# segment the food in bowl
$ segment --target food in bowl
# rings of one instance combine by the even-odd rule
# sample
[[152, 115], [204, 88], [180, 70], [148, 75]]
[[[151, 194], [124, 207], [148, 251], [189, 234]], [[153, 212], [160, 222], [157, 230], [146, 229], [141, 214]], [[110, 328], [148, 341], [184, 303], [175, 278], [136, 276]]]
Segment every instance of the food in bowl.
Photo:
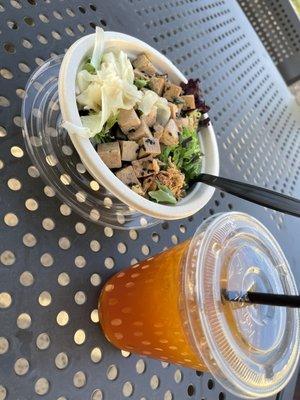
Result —
[[202, 97], [198, 80], [189, 79], [187, 83], [175, 84], [169, 80], [167, 74], [163, 74], [156, 69], [147, 54], [143, 53], [131, 60], [125, 51], [104, 51], [104, 32], [97, 27], [94, 49], [91, 58], [85, 59], [79, 68], [76, 80], [76, 100], [82, 126], [78, 127], [69, 122], [64, 123], [65, 128], [73, 133], [89, 138], [104, 163], [121, 181], [135, 192], [148, 199], [161, 204], [175, 204], [189, 191], [189, 183], [197, 178], [201, 171], [202, 153], [198, 132], [199, 126], [210, 124], [206, 113], [209, 109]]

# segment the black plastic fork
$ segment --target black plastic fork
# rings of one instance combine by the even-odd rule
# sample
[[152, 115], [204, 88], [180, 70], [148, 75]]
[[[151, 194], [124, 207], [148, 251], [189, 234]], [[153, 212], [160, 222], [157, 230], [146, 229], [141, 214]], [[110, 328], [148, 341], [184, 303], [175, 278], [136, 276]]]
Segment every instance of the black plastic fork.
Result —
[[268, 189], [242, 182], [207, 174], [200, 174], [198, 178], [189, 183], [192, 184], [201, 182], [214, 187], [238, 197], [259, 205], [294, 216], [300, 217], [300, 200]]

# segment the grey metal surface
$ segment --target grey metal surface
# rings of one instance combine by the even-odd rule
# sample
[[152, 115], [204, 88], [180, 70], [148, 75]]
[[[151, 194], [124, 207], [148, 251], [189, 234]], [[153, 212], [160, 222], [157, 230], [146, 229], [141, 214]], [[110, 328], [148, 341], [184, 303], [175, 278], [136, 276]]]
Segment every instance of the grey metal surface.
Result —
[[265, 46], [272, 59], [277, 66], [287, 84], [289, 85], [300, 79], [300, 23], [299, 19], [289, 0], [239, 0], [239, 3]]
[[[300, 197], [300, 125], [299, 110], [281, 77], [248, 21], [235, 1], [213, 0], [152, 0], [118, 0], [85, 2], [77, 0], [5, 1], [0, 3], [1, 48], [0, 71], [0, 172], [1, 176], [0, 306], [0, 399], [27, 400], [41, 398], [55, 400], [123, 399], [126, 395], [133, 399], [234, 399], [206, 374], [197, 375], [194, 371], [144, 358], [145, 370], [140, 369], [139, 356], [124, 354], [107, 343], [98, 328], [95, 310], [101, 285], [111, 274], [137, 260], [142, 259], [191, 236], [203, 218], [220, 211], [241, 210], [255, 216], [271, 230], [285, 251], [300, 287], [299, 248], [298, 240], [300, 229], [299, 220], [249, 204], [217, 191], [210, 203], [194, 217], [182, 221], [167, 223], [139, 232], [121, 232], [103, 228], [83, 220], [61, 203], [49, 187], [44, 185], [25, 152], [20, 126], [20, 107], [24, 87], [31, 71], [52, 54], [59, 54], [81, 35], [91, 32], [95, 23], [110, 29], [132, 34], [148, 42], [168, 56], [187, 75], [201, 78], [217, 135], [221, 157], [221, 175], [241, 179]], [[288, 400], [293, 389], [291, 385], [283, 396]]]

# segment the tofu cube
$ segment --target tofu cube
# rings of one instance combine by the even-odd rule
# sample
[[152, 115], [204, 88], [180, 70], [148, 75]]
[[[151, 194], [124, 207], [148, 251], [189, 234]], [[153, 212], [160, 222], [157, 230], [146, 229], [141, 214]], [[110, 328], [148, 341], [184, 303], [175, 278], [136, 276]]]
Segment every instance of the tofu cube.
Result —
[[140, 69], [134, 69], [134, 79], [140, 79], [149, 80], [149, 79], [148, 75], [147, 75], [139, 70]]
[[145, 194], [145, 192], [141, 184], [134, 184], [136, 185], [132, 185], [131, 188], [134, 192], [142, 196], [146, 195]]
[[125, 184], [128, 186], [137, 185], [141, 184], [140, 183], [136, 175], [132, 166], [128, 166], [124, 168], [123, 168], [118, 171], [117, 171], [115, 175]]
[[97, 151], [99, 155], [102, 160], [108, 167], [112, 169], [116, 168], [120, 168], [122, 165], [120, 147], [118, 142], [109, 142], [111, 143], [106, 143], [98, 144]]
[[169, 102], [168, 105], [170, 109], [171, 113], [171, 118], [175, 120], [177, 117], [178, 110], [178, 106], [176, 104]]
[[157, 162], [152, 156], [147, 156], [149, 157], [142, 158], [138, 160], [133, 161], [132, 164], [135, 173], [138, 178], [145, 177], [152, 175], [159, 172], [159, 166]]
[[155, 124], [157, 116], [157, 107], [153, 107], [149, 114], [145, 115], [142, 115], [141, 120], [142, 121], [144, 121], [148, 127], [152, 127]]
[[139, 153], [139, 145], [134, 141], [120, 141], [121, 157], [122, 161], [132, 161], [137, 159], [138, 151]]
[[165, 128], [161, 125], [157, 123], [155, 125], [154, 123], [153, 129], [154, 127], [154, 132], [153, 134], [154, 138], [158, 139], [160, 140], [162, 136], [164, 129]]
[[122, 108], [119, 112], [118, 119], [118, 123], [122, 131], [126, 134], [132, 130], [136, 130], [141, 124], [141, 122], [137, 115], [135, 110], [133, 109], [127, 110], [123, 109]]
[[154, 157], [161, 153], [160, 142], [159, 144], [159, 139], [155, 138], [142, 138], [139, 143], [140, 145], [139, 158], [144, 157], [150, 155], [154, 156]]
[[170, 119], [166, 125], [163, 132], [161, 139], [160, 138], [161, 143], [166, 144], [164, 145], [170, 146], [178, 144], [179, 140], [178, 132], [178, 128], [175, 121], [172, 119]]
[[142, 188], [143, 187], [144, 192], [155, 190], [157, 189], [157, 185], [156, 180], [154, 175], [147, 177], [143, 180]]
[[139, 127], [135, 130], [127, 133], [129, 140], [137, 141], [144, 137], [152, 137], [151, 131], [150, 130], [148, 126], [145, 122], [146, 121], [141, 121], [141, 123]]
[[165, 86], [163, 98], [164, 96], [167, 100], [172, 101], [175, 99], [173, 98], [178, 98], [180, 95], [182, 91], [182, 89], [180, 86], [167, 82]]
[[177, 110], [177, 115], [180, 115], [183, 108], [183, 102], [181, 102], [177, 104], [178, 112]]
[[123, 133], [119, 127], [118, 127], [112, 132], [113, 134], [113, 135], [116, 139], [117, 140], [121, 141], [123, 140], [127, 140], [127, 135]]
[[162, 96], [166, 81], [166, 76], [152, 76], [149, 83], [149, 88], [155, 92], [160, 96]]
[[184, 96], [180, 96], [180, 99], [184, 101], [182, 108], [184, 110], [192, 110], [196, 108], [195, 104], [195, 100], [194, 95], [182, 95]]
[[178, 129], [181, 130], [185, 127], [189, 127], [189, 119], [186, 117], [182, 118], [178, 118], [175, 120], [177, 125]]
[[138, 56], [132, 63], [134, 67], [143, 73], [145, 73], [151, 76], [155, 74], [157, 72], [156, 69], [149, 59], [146, 55], [147, 54], [142, 54]]

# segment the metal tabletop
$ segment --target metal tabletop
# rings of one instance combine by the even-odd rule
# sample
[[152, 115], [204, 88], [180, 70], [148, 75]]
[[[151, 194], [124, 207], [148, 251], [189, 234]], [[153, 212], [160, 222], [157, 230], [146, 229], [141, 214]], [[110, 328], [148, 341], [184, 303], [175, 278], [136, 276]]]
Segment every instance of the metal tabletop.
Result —
[[259, 2], [255, 0], [238, 0], [244, 12], [259, 36], [286, 83], [290, 85], [300, 79], [300, 24], [299, 19], [290, 1], [282, 0], [260, 0]]
[[[106, 29], [124, 32], [141, 38], [165, 54], [188, 76], [201, 78], [219, 144], [222, 175], [243, 180], [300, 197], [300, 116], [299, 109], [276, 68], [236, 1], [232, 0], [105, 0], [27, 0], [0, 0], [0, 30], [1, 50], [0, 73], [0, 169], [1, 177], [0, 272], [0, 400], [63, 399], [73, 400], [154, 399], [220, 399], [233, 399], [211, 376], [117, 350], [106, 341], [99, 329], [96, 308], [102, 282], [118, 270], [190, 237], [204, 218], [219, 211], [240, 210], [255, 216], [271, 230], [283, 248], [299, 284], [300, 280], [299, 258], [300, 254], [298, 242], [300, 223], [297, 219], [250, 204], [218, 191], [206, 207], [193, 217], [181, 221], [164, 223], [141, 231], [118, 231], [96, 225], [80, 218], [58, 199], [51, 187], [45, 185], [26, 153], [21, 133], [20, 107], [26, 81], [35, 68], [52, 55], [61, 54], [77, 38], [92, 31], [97, 23]], [[291, 399], [295, 381], [281, 394], [281, 398]]]

